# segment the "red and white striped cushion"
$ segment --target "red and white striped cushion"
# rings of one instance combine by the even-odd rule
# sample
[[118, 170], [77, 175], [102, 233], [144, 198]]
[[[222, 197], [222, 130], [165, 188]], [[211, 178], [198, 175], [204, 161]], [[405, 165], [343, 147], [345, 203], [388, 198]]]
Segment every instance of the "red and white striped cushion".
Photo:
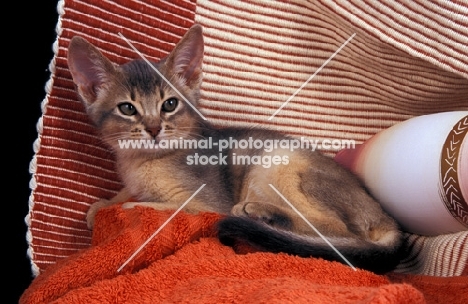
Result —
[[[468, 61], [466, 46], [468, 32], [463, 19], [436, 15], [440, 10], [432, 3], [430, 12], [422, 6], [412, 7], [429, 14], [423, 18], [420, 13], [402, 5], [367, 1], [334, 2], [307, 1], [252, 1], [248, 3], [235, 1], [197, 1], [196, 21], [205, 27], [204, 35], [206, 40], [205, 77], [203, 88], [203, 108], [210, 119], [220, 124], [248, 125], [259, 124], [292, 134], [322, 139], [350, 139], [362, 141], [379, 131], [411, 116], [467, 108], [468, 100]], [[354, 38], [270, 121], [270, 116], [353, 34]], [[443, 29], [437, 34], [431, 30], [434, 19], [453, 24], [453, 29]]]
[[147, 57], [157, 61], [167, 54], [194, 22], [195, 10], [195, 3], [191, 1], [162, 2], [158, 1], [60, 1], [58, 5], [59, 19], [57, 26], [58, 35], [54, 47], [55, 55], [50, 65], [52, 73], [50, 81], [46, 85], [46, 96], [43, 102], [43, 114], [38, 124], [39, 136], [34, 146], [35, 154], [30, 166], [33, 176], [31, 183], [30, 212], [26, 219], [29, 229], [27, 236], [33, 272], [35, 275], [57, 260], [66, 257], [80, 249], [89, 247], [91, 240], [91, 233], [85, 224], [85, 215], [90, 204], [101, 198], [110, 198], [122, 187], [114, 169], [114, 161], [112, 155], [96, 136], [94, 128], [90, 125], [82, 105], [78, 100], [66, 61], [68, 43], [73, 35], [80, 35], [94, 44], [107, 56], [116, 63], [123, 63], [138, 56], [118, 34], [121, 33], [127, 38]]
[[[110, 198], [122, 187], [115, 172], [112, 155], [96, 136], [77, 98], [66, 61], [67, 47], [72, 36], [79, 35], [89, 40], [114, 62], [122, 63], [138, 56], [118, 34], [122, 33], [149, 59], [158, 60], [166, 55], [190, 26], [196, 22], [204, 26], [205, 52], [201, 108], [206, 117], [217, 125], [256, 126], [271, 128], [294, 135], [319, 139], [350, 139], [360, 143], [377, 132], [398, 122], [417, 115], [468, 108], [468, 6], [448, 1], [387, 2], [363, 1], [226, 1], [189, 0], [165, 1], [150, 0], [131, 1], [59, 1], [58, 35], [54, 47], [55, 55], [50, 65], [51, 79], [47, 84], [42, 116], [38, 124], [38, 138], [34, 146], [35, 154], [30, 166], [33, 176], [31, 183], [30, 211], [27, 217], [29, 250], [33, 271], [36, 275], [56, 261], [90, 245], [91, 233], [86, 227], [85, 214], [90, 204], [101, 198]], [[413, 256], [429, 266], [422, 270], [404, 266], [405, 272], [438, 273], [440, 264], [431, 263], [435, 257], [460, 257], [461, 266], [445, 271], [442, 275], [457, 275], [466, 270], [466, 233], [420, 243], [445, 245], [448, 237], [452, 240], [452, 250], [430, 257], [420, 250]], [[268, 120], [330, 57], [353, 34], [352, 39], [299, 91], [277, 115]], [[331, 157], [337, 150], [323, 150]]]

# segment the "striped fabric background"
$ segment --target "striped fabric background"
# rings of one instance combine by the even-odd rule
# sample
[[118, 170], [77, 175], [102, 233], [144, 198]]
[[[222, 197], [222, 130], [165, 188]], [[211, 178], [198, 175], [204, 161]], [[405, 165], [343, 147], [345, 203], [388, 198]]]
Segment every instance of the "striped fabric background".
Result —
[[118, 35], [119, 31], [134, 44], [140, 51], [151, 59], [158, 60], [166, 55], [194, 22], [195, 3], [191, 1], [124, 1], [85, 1], [59, 1], [58, 10], [60, 15], [57, 27], [58, 38], [54, 45], [55, 56], [50, 64], [51, 78], [46, 87], [46, 96], [43, 102], [43, 115], [38, 123], [39, 136], [34, 146], [36, 154], [30, 166], [33, 176], [31, 183], [30, 212], [26, 219], [29, 228], [27, 239], [30, 245], [28, 253], [31, 259], [33, 274], [37, 274], [58, 259], [66, 257], [80, 249], [87, 248], [91, 243], [91, 234], [86, 225], [85, 216], [90, 204], [101, 198], [110, 198], [122, 187], [114, 169], [114, 160], [108, 149], [101, 144], [88, 120], [83, 108], [77, 97], [66, 60], [68, 43], [73, 35], [80, 35], [94, 44], [107, 56], [116, 63], [122, 63], [139, 56]]
[[[31, 183], [30, 212], [26, 219], [29, 229], [27, 236], [33, 272], [35, 276], [54, 262], [90, 245], [92, 233], [86, 228], [85, 215], [89, 205], [100, 198], [110, 198], [122, 187], [115, 173], [112, 156], [95, 135], [76, 96], [66, 62], [67, 47], [71, 36], [80, 35], [99, 47], [113, 62], [122, 63], [137, 56], [119, 36], [119, 31], [150, 59], [158, 60], [168, 53], [193, 22], [203, 24], [205, 40], [204, 80], [201, 105], [206, 118], [218, 125], [259, 125], [295, 135], [319, 139], [352, 139], [359, 143], [381, 130], [412, 116], [444, 111], [468, 109], [468, 7], [448, 1], [397, 2], [353, 1], [223, 1], [187, 0], [167, 1], [145, 0], [137, 1], [61, 0], [58, 6], [60, 16], [57, 26], [57, 40], [54, 45], [55, 55], [50, 65], [51, 79], [47, 84], [42, 116], [38, 124], [38, 138], [34, 146], [36, 154], [31, 163]], [[414, 254], [399, 268], [403, 272], [443, 275], [468, 274], [467, 257], [467, 232], [438, 238], [409, 236]], [[275, 117], [268, 119], [353, 34], [353, 38], [342, 49]], [[431, 251], [436, 245], [447, 250]], [[332, 157], [336, 150], [323, 151]]]
[[[440, 10], [434, 5], [426, 10], [424, 6], [408, 7], [393, 2], [359, 1], [298, 1], [276, 1], [198, 1], [196, 21], [204, 26], [206, 40], [205, 77], [203, 89], [203, 106], [208, 117], [219, 124], [242, 125], [260, 124], [292, 134], [322, 139], [351, 139], [362, 141], [379, 131], [411, 116], [458, 109], [466, 109], [468, 105], [468, 59], [466, 55], [468, 31], [464, 20], [460, 18], [457, 28], [432, 31], [434, 19], [451, 23], [435, 15]], [[354, 38], [271, 120], [267, 119], [354, 33]], [[422, 9], [429, 15], [419, 15]], [[443, 33], [451, 38], [443, 39]], [[395, 7], [386, 7], [390, 2]]]
[[433, 237], [426, 237], [410, 234], [406, 234], [408, 246], [410, 253], [398, 266], [395, 272], [402, 273], [423, 274], [433, 276], [446, 276], [461, 275], [468, 276], [468, 234], [465, 230], [458, 233]]

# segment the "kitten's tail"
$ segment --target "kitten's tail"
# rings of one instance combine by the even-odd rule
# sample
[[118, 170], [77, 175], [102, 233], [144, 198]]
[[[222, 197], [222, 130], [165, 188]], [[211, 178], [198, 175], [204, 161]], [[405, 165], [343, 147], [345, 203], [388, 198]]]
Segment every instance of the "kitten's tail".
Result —
[[[302, 236], [287, 231], [276, 229], [264, 223], [249, 218], [229, 216], [218, 222], [218, 236], [221, 242], [225, 245], [232, 246], [238, 241], [246, 242], [255, 248], [265, 251], [277, 253], [281, 252], [304, 257], [319, 257], [328, 260], [346, 263], [335, 250], [320, 237], [306, 236]], [[401, 234], [397, 232], [389, 232], [386, 240], [380, 243], [363, 240], [356, 238], [332, 237], [327, 237], [327, 240], [355, 267], [369, 270], [378, 273], [384, 273], [393, 270], [397, 265], [401, 258], [403, 245]]]

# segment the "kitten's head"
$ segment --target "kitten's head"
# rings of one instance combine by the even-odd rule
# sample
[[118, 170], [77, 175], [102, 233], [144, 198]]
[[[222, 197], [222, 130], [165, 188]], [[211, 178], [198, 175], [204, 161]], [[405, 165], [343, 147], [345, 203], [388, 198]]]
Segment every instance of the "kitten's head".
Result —
[[[117, 154], [122, 153], [128, 153], [129, 149], [122, 150], [119, 144], [122, 140], [148, 140], [157, 143], [164, 139], [195, 138], [200, 131], [201, 117], [192, 109], [191, 105], [197, 106], [202, 78], [203, 39], [201, 26], [194, 25], [184, 36], [169, 55], [158, 63], [151, 66], [142, 59], [134, 60], [122, 65], [115, 65], [96, 48], [84, 39], [76, 36], [72, 38], [68, 51], [68, 65], [79, 95], [91, 120], [97, 128], [105, 142], [111, 146]], [[130, 153], [149, 153], [156, 155], [163, 153], [160, 149], [140, 149]], [[177, 90], [173, 89], [154, 69], [155, 67]]]

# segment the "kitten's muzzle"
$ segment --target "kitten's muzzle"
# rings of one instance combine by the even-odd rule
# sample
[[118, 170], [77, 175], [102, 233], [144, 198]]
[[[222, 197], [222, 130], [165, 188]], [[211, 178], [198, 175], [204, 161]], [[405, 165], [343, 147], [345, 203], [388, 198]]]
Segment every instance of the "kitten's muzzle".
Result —
[[160, 133], [161, 128], [159, 127], [149, 127], [144, 130], [154, 138]]

